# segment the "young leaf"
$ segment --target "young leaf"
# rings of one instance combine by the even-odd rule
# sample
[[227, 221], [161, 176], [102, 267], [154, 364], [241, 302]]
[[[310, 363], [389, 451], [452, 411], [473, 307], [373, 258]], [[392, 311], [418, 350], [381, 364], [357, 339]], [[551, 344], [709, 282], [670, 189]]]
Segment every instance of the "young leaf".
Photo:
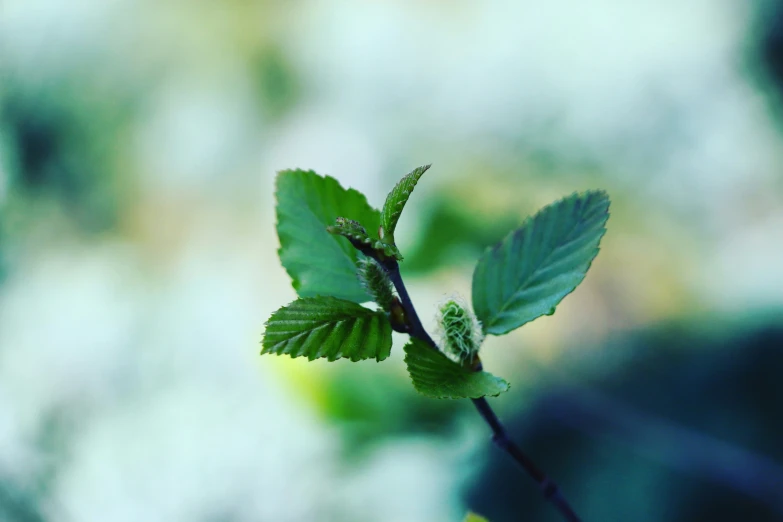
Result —
[[470, 512], [469, 512], [463, 522], [489, 522], [487, 519], [474, 513]]
[[358, 262], [357, 273], [361, 284], [365, 288], [369, 295], [373, 296], [373, 300], [384, 310], [388, 312], [391, 311], [395, 298], [393, 284], [388, 275], [388, 274], [376, 260], [371, 258], [364, 258]]
[[474, 270], [472, 285], [472, 296], [474, 309], [486, 333], [497, 335], [504, 334], [542, 315], [554, 313], [555, 306], [582, 281], [599, 249], [599, 243], [605, 232], [605, 224], [608, 218], [609, 198], [604, 191], [590, 191], [583, 194], [574, 194], [542, 209], [499, 243], [485, 251]]
[[364, 252], [364, 249], [369, 249], [382, 252], [385, 257], [393, 257], [398, 260], [402, 260], [402, 256], [396, 246], [385, 243], [377, 239], [373, 239], [367, 232], [361, 224], [355, 221], [338, 216], [334, 225], [329, 226], [325, 229], [331, 234], [342, 236], [348, 239], [351, 244], [358, 250]]
[[438, 307], [437, 323], [441, 349], [445, 355], [455, 362], [470, 364], [478, 354], [484, 338], [483, 332], [476, 316], [469, 308], [466, 302], [457, 294], [441, 303]]
[[276, 196], [277, 230], [280, 243], [279, 255], [282, 264], [292, 279], [293, 287], [301, 297], [329, 295], [357, 302], [365, 302], [371, 299], [359, 283], [356, 272], [357, 251], [346, 238], [330, 234], [325, 228], [334, 224], [337, 217], [344, 217], [357, 221], [370, 230], [377, 230], [380, 223], [380, 213], [369, 205], [364, 195], [354, 189], [345, 189], [331, 176], [322, 177], [311, 171], [289, 170], [278, 173], [276, 185]]
[[364, 227], [359, 222], [341, 217], [337, 217], [334, 225], [327, 226], [327, 231], [333, 234], [341, 235], [350, 240], [369, 245], [372, 241]]
[[373, 357], [380, 362], [389, 356], [392, 343], [391, 326], [385, 314], [365, 308], [353, 302], [331, 297], [315, 297], [313, 298], [302, 298], [276, 311], [267, 322], [261, 354], [272, 353], [279, 355], [286, 354], [295, 357], [306, 356], [310, 361], [319, 358], [327, 358], [330, 362], [345, 357], [355, 362]]
[[504, 380], [484, 371], [477, 372], [465, 367], [450, 360], [442, 353], [433, 349], [421, 340], [412, 338], [404, 349], [406, 354], [405, 361], [415, 389], [425, 395], [435, 398], [480, 398], [486, 396], [496, 396], [508, 390], [510, 385]]
[[401, 213], [420, 177], [429, 169], [431, 165], [426, 165], [417, 168], [400, 180], [388, 195], [384, 204], [381, 216], [381, 225], [382, 229], [381, 238], [384, 242], [391, 245], [395, 245], [394, 236], [394, 232]]

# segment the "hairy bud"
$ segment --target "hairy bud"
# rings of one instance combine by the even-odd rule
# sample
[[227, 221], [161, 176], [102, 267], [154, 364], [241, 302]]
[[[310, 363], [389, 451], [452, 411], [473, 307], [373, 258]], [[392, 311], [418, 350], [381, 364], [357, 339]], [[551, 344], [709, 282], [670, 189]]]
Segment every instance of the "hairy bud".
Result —
[[362, 285], [380, 306], [387, 312], [391, 310], [395, 297], [393, 291], [393, 285], [386, 272], [377, 261], [371, 258], [363, 258], [357, 263], [358, 269], [358, 276]]
[[442, 351], [451, 359], [460, 363], [472, 364], [477, 356], [484, 337], [480, 323], [465, 301], [459, 295], [447, 299], [439, 305], [438, 324]]

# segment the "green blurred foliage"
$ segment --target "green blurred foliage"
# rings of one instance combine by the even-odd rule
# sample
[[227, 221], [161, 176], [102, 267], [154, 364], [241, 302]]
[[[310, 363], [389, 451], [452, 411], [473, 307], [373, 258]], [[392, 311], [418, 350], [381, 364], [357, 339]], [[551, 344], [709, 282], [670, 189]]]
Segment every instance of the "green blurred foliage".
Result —
[[256, 91], [263, 110], [273, 122], [279, 120], [295, 107], [301, 96], [301, 81], [298, 77], [296, 71], [279, 46], [271, 45], [260, 48], [249, 60]]
[[319, 390], [319, 412], [340, 427], [344, 437], [343, 451], [351, 458], [359, 458], [386, 441], [404, 436], [426, 435], [446, 437], [452, 434], [456, 428], [459, 415], [469, 411], [470, 405], [464, 402], [445, 400], [433, 400], [422, 396], [413, 389], [406, 375], [377, 365], [363, 364], [360, 368], [346, 364], [325, 370], [326, 378], [323, 385]]
[[5, 225], [6, 221], [2, 217], [2, 210], [0, 210], [0, 286], [4, 281], [7, 275], [6, 242], [7, 242], [6, 235]]
[[47, 209], [53, 206], [72, 221], [73, 225], [89, 233], [106, 231], [116, 226], [119, 214], [126, 203], [118, 161], [122, 158], [116, 150], [127, 124], [128, 108], [120, 100], [107, 98], [85, 86], [76, 86], [63, 79], [57, 86], [32, 87], [23, 83], [7, 83], [0, 96], [0, 127], [4, 136], [5, 160], [9, 176], [9, 193], [5, 208], [5, 219], [23, 223], [36, 216], [32, 208]]
[[18, 480], [0, 478], [0, 519], [17, 522], [43, 522], [47, 520], [39, 508], [40, 504], [39, 500], [41, 493], [37, 491], [18, 490]]
[[428, 204], [417, 225], [415, 244], [404, 253], [403, 269], [412, 275], [421, 275], [437, 270], [442, 270], [475, 262], [487, 247], [499, 241], [518, 225], [520, 220], [518, 216], [506, 214], [496, 216], [489, 213], [477, 213], [446, 194], [436, 194]]

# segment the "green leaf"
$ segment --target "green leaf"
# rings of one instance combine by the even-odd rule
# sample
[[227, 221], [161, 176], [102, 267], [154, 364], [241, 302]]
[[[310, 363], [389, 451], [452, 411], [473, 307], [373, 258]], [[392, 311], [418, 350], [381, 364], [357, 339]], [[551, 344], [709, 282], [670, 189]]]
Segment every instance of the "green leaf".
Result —
[[402, 256], [396, 246], [387, 244], [377, 239], [371, 237], [360, 223], [343, 217], [337, 217], [335, 224], [327, 227], [327, 231], [331, 234], [342, 236], [348, 239], [356, 249], [363, 251], [363, 248], [373, 249], [377, 252], [381, 252], [387, 257], [393, 257], [398, 260], [402, 260]]
[[267, 322], [263, 341], [261, 354], [270, 353], [279, 355], [286, 354], [295, 357], [306, 356], [310, 360], [325, 358], [330, 361], [345, 358], [355, 361], [373, 358], [380, 362], [389, 356], [392, 343], [391, 326], [385, 314], [365, 308], [353, 302], [326, 296], [324, 297], [302, 298], [276, 311]]
[[401, 213], [420, 177], [429, 169], [431, 165], [426, 165], [417, 168], [401, 179], [388, 195], [384, 204], [381, 216], [381, 222], [382, 232], [379, 233], [383, 242], [391, 245], [395, 245], [394, 236], [394, 232]]
[[358, 276], [363, 286], [369, 294], [373, 296], [373, 299], [384, 311], [391, 312], [395, 297], [393, 284], [387, 272], [375, 259], [368, 257], [359, 261], [357, 268]]
[[373, 240], [369, 236], [366, 230], [359, 222], [342, 217], [337, 217], [334, 225], [328, 226], [327, 231], [331, 234], [336, 234], [345, 237], [350, 241], [370, 245]]
[[463, 522], [489, 522], [488, 519], [471, 512], [469, 512]]
[[608, 218], [609, 198], [605, 191], [590, 191], [583, 194], [574, 194], [544, 208], [496, 245], [487, 249], [479, 260], [473, 274], [472, 289], [473, 307], [486, 333], [497, 335], [504, 334], [542, 315], [554, 313], [555, 306], [580, 284], [599, 250], [599, 243], [606, 230], [605, 225]]
[[496, 396], [508, 390], [510, 385], [504, 380], [484, 371], [475, 371], [456, 363], [449, 359], [442, 353], [432, 348], [426, 343], [417, 339], [411, 339], [404, 349], [406, 354], [405, 361], [415, 389], [425, 395], [435, 398], [480, 398], [486, 396]]
[[371, 299], [359, 283], [356, 273], [356, 264], [359, 254], [347, 239], [327, 232], [326, 228], [334, 224], [337, 217], [344, 217], [358, 222], [370, 230], [377, 230], [380, 225], [380, 213], [369, 205], [364, 195], [354, 189], [344, 189], [333, 177], [323, 177], [311, 171], [289, 170], [278, 173], [276, 185], [276, 196], [277, 230], [280, 243], [279, 255], [282, 264], [292, 279], [293, 287], [301, 297], [329, 295], [357, 302], [365, 302]]

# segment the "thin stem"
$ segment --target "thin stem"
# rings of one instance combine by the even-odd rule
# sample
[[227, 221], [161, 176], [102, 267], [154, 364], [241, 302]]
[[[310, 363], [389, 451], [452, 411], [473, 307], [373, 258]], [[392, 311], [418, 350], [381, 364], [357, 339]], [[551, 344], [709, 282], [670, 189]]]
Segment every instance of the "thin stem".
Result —
[[[559, 488], [508, 436], [505, 428], [485, 398], [471, 400], [479, 413], [492, 430], [493, 434], [492, 440], [497, 446], [508, 454], [538, 485], [545, 499], [552, 503], [567, 522], [582, 522], [561, 493]], [[409, 335], [425, 342], [434, 349], [438, 350], [437, 346], [424, 328], [411, 300], [400, 274], [399, 265], [396, 260], [391, 259], [381, 263], [387, 272], [400, 298], [405, 314], [406, 320], [409, 325]]]
[[410, 327], [409, 335], [424, 341], [432, 347], [437, 349], [437, 345], [425, 330], [411, 300], [400, 274], [399, 264], [393, 260], [382, 265], [386, 270], [394, 286], [398, 293]]
[[492, 441], [500, 448], [507, 452], [528, 474], [538, 485], [544, 497], [554, 505], [568, 522], [580, 522], [580, 519], [573, 509], [564, 497], [556, 483], [549, 478], [513, 441], [509, 439], [503, 425], [489, 405], [485, 398], [471, 399], [474, 405], [493, 431]]

